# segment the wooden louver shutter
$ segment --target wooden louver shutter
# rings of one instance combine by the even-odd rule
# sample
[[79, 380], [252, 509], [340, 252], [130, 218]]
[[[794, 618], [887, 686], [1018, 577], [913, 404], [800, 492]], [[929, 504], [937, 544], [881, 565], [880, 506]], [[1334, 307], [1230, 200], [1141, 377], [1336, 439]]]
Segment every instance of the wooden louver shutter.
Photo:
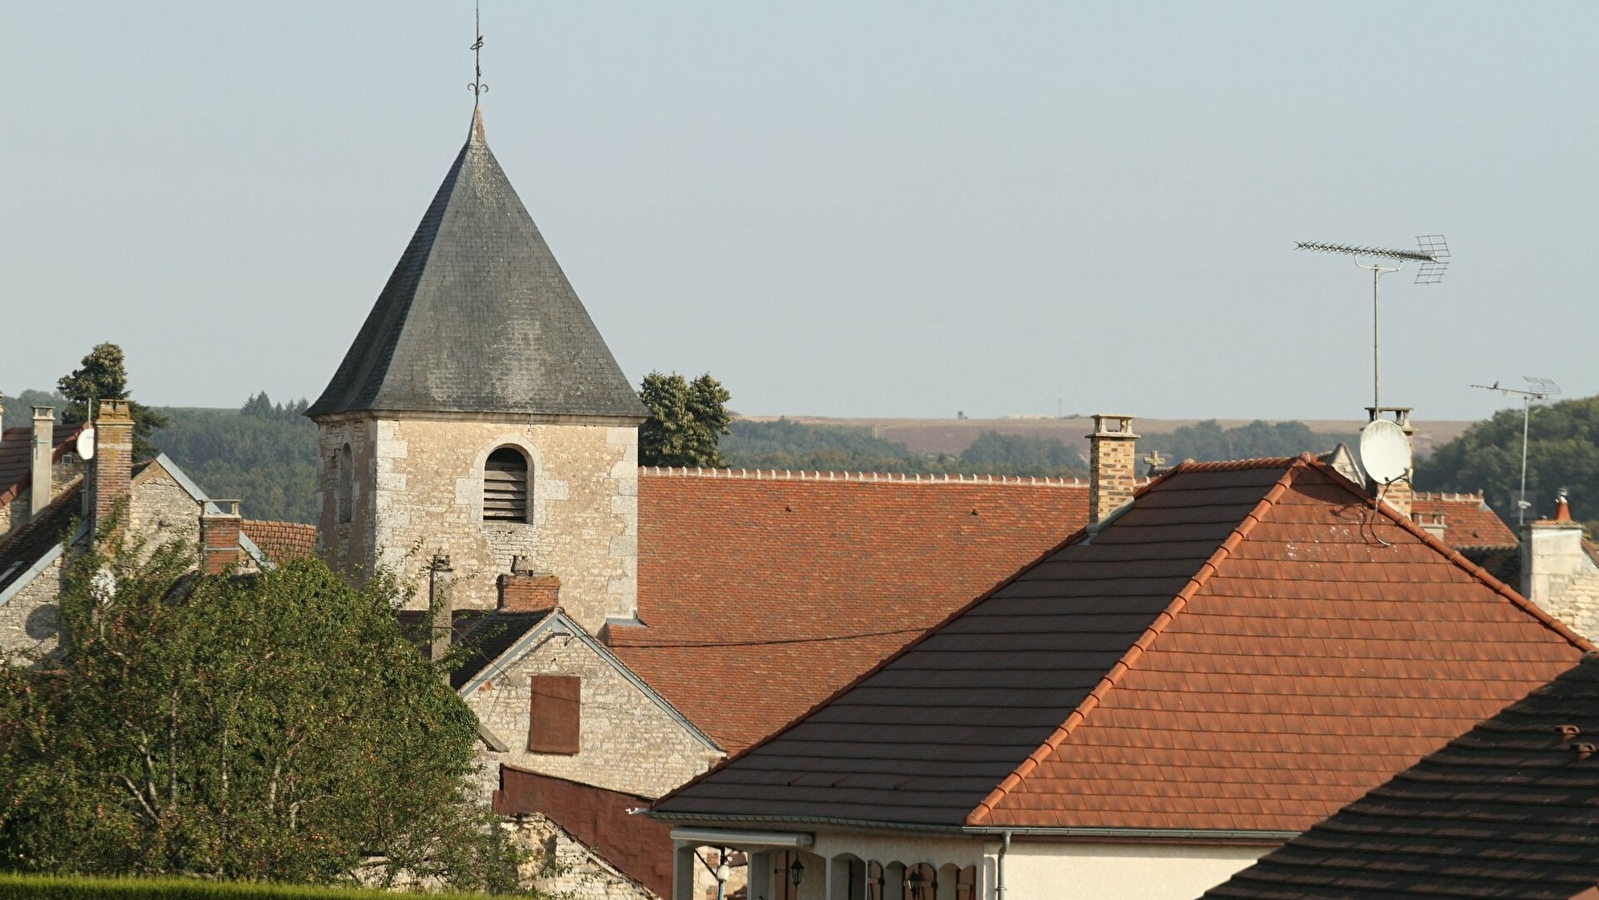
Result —
[[574, 676], [536, 675], [531, 678], [530, 724], [528, 739], [528, 752], [575, 755], [580, 749], [581, 701], [581, 678]]
[[508, 447], [502, 447], [492, 453], [486, 462], [484, 474], [484, 519], [489, 520], [527, 522], [528, 494], [528, 463], [519, 451]]

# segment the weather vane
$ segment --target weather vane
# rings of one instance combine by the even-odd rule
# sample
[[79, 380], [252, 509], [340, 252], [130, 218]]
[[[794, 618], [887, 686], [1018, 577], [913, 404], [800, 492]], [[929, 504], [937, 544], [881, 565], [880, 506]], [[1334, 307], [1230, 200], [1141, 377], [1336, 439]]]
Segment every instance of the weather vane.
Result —
[[470, 47], [474, 52], [475, 81], [468, 85], [468, 89], [477, 97], [489, 91], [489, 86], [481, 80], [481, 50], [484, 44], [484, 40], [481, 30], [480, 4], [475, 4], [475, 31], [476, 37], [475, 41]]

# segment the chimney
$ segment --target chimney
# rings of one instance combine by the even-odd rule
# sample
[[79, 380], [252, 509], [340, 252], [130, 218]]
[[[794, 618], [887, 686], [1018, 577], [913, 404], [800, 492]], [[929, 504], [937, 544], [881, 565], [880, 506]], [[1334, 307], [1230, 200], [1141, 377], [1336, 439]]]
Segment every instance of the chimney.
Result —
[[1135, 489], [1135, 442], [1138, 437], [1132, 430], [1132, 417], [1124, 415], [1094, 414], [1094, 433], [1087, 436], [1090, 441], [1090, 473], [1089, 510], [1091, 523], [1103, 521], [1109, 514], [1131, 500]]
[[[133, 422], [127, 400], [101, 400], [95, 423], [95, 452], [93, 462], [93, 502], [92, 513], [94, 526], [97, 530], [110, 521], [118, 506], [125, 507], [130, 491], [133, 433]], [[128, 512], [123, 508], [121, 515], [126, 516]]]
[[211, 500], [200, 518], [201, 566], [206, 575], [217, 575], [225, 573], [238, 562], [241, 519], [238, 500]]
[[1522, 592], [1525, 597], [1553, 616], [1571, 625], [1586, 612], [1576, 606], [1582, 599], [1576, 595], [1588, 592], [1565, 590], [1577, 581], [1599, 583], [1599, 569], [1583, 549], [1583, 530], [1580, 523], [1572, 521], [1564, 490], [1557, 497], [1554, 518], [1530, 522], [1524, 528], [1521, 550]]
[[559, 601], [560, 581], [556, 575], [545, 573], [513, 573], [500, 575], [498, 581], [498, 610], [504, 612], [540, 612], [552, 610], [558, 606]]
[[448, 653], [453, 640], [453, 603], [448, 584], [440, 585], [440, 576], [453, 572], [449, 555], [436, 551], [428, 562], [429, 586], [430, 641], [429, 659], [437, 663]]
[[52, 472], [54, 407], [36, 406], [32, 410], [32, 424], [33, 428], [31, 466], [31, 495], [30, 518], [37, 517], [51, 501], [53, 495]]

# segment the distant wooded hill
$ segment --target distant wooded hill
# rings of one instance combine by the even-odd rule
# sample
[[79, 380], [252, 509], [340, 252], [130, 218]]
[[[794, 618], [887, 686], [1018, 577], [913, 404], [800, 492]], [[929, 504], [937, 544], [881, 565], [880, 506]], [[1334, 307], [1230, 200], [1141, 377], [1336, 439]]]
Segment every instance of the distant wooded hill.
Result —
[[[317, 466], [314, 424], [304, 417], [305, 400], [277, 404], [262, 392], [237, 409], [165, 408], [172, 423], [154, 434], [153, 443], [177, 462], [210, 496], [242, 499], [247, 517], [302, 522], [314, 522]], [[1057, 437], [982, 430], [958, 452], [924, 453], [875, 435], [872, 427], [809, 424], [787, 419], [760, 421], [737, 419], [720, 445], [730, 467], [880, 472], [906, 474], [978, 474], [1086, 477], [1082, 456]], [[1527, 480], [1536, 515], [1549, 513], [1557, 489], [1568, 487], [1575, 517], [1599, 521], [1599, 396], [1534, 408]], [[1509, 409], [1473, 426], [1417, 461], [1417, 485], [1422, 490], [1486, 491], [1489, 503], [1510, 523], [1515, 521], [1513, 492], [1519, 484], [1521, 422], [1520, 409]], [[1229, 427], [1211, 419], [1142, 437], [1138, 456], [1157, 450], [1167, 461], [1224, 459], [1326, 451], [1341, 441], [1355, 446], [1356, 434], [1315, 431], [1302, 422], [1255, 422]], [[28, 391], [5, 400], [5, 426], [26, 425], [32, 405], [66, 405], [51, 392]]]

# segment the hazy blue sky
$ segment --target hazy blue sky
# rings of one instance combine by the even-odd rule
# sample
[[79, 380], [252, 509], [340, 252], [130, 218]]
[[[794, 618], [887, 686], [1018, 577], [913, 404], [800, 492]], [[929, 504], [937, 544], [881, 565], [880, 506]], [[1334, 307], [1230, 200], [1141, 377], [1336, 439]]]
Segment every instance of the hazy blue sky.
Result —
[[[1508, 403], [1467, 384], [1544, 374], [1574, 395], [1599, 393], [1599, 329], [1593, 239], [1599, 133], [1599, 4], [1019, 3], [485, 3], [484, 106], [489, 142], [631, 379], [654, 369], [715, 373], [744, 413], [924, 416], [1113, 411], [1164, 417], [1355, 418], [1370, 398], [1370, 280], [1347, 259], [1293, 252], [1299, 238], [1412, 247], [1416, 233], [1443, 231], [1456, 256], [1443, 285], [1415, 286], [1408, 272], [1384, 279], [1384, 401], [1416, 406], [1418, 418], [1476, 418]], [[125, 346], [138, 399], [158, 405], [237, 405], [252, 391], [314, 398], [327, 383], [465, 137], [471, 108], [470, 2], [55, 3], [10, 0], [0, 12], [0, 391], [49, 385], [102, 339]]]

